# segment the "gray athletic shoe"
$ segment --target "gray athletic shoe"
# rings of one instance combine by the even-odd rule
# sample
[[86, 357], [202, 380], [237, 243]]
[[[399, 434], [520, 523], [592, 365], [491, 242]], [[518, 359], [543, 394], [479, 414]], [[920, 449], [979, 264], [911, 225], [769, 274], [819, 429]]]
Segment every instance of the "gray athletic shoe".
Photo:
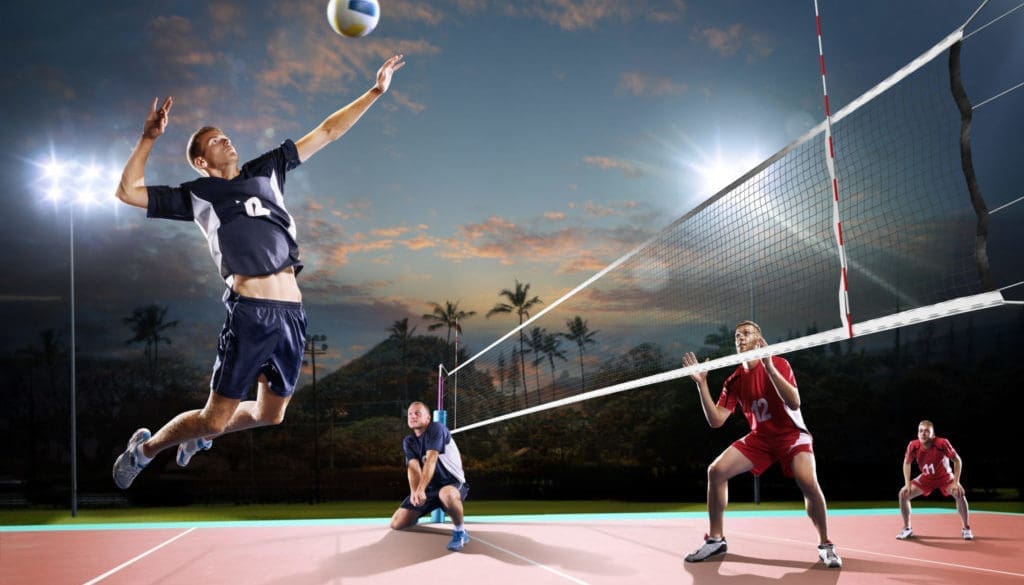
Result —
[[726, 538], [715, 539], [705, 536], [705, 541], [697, 550], [685, 557], [686, 562], [700, 562], [717, 555], [724, 554], [727, 550]]
[[913, 534], [912, 528], [908, 527], [901, 530], [896, 537], [897, 540], [905, 540], [911, 538]]
[[125, 452], [120, 455], [115, 462], [112, 471], [113, 479], [116, 485], [121, 489], [127, 489], [132, 483], [139, 473], [148, 463], [140, 463], [137, 458], [138, 454], [137, 451], [141, 445], [151, 437], [150, 431], [145, 428], [140, 428], [131, 436], [127, 445]]
[[835, 544], [828, 542], [818, 546], [818, 552], [820, 560], [829, 568], [842, 568], [842, 560], [835, 551]]
[[208, 450], [212, 447], [213, 441], [200, 437], [200, 438], [189, 440], [179, 444], [177, 452], [176, 461], [177, 465], [181, 467], [186, 467], [194, 454], [201, 450]]

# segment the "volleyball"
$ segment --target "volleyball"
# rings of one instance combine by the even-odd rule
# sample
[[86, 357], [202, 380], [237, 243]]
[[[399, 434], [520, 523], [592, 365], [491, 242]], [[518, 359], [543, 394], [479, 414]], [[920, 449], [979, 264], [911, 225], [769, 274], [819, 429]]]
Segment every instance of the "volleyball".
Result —
[[380, 13], [378, 0], [329, 0], [327, 7], [327, 17], [331, 26], [337, 33], [347, 37], [362, 37], [373, 31], [378, 22]]

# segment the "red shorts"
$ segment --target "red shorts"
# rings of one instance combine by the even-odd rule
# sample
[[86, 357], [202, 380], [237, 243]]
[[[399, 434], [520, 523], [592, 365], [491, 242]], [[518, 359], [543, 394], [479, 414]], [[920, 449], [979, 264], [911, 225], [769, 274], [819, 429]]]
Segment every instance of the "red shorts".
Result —
[[768, 469], [774, 462], [779, 461], [781, 465], [783, 474], [787, 477], [793, 477], [792, 460], [795, 455], [801, 452], [813, 453], [812, 438], [808, 433], [796, 429], [791, 432], [779, 435], [766, 435], [762, 433], [750, 433], [731, 444], [753, 463], [752, 475], [758, 476]]
[[948, 489], [949, 484], [953, 481], [953, 476], [926, 475], [922, 474], [912, 480], [912, 484], [918, 486], [922, 491], [922, 496], [928, 496], [936, 489], [940, 490], [943, 496], [949, 496], [951, 495]]

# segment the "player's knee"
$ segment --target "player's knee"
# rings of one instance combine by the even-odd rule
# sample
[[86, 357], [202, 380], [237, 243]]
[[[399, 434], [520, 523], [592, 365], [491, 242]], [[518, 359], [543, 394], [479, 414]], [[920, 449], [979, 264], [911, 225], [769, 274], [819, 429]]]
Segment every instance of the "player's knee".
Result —
[[710, 464], [707, 469], [707, 475], [709, 483], [717, 483], [728, 480], [717, 460], [716, 461]]
[[270, 426], [279, 425], [284, 421], [285, 413], [282, 409], [281, 411], [275, 411], [271, 412], [267, 411], [262, 411], [260, 414], [260, 421], [262, 424]]

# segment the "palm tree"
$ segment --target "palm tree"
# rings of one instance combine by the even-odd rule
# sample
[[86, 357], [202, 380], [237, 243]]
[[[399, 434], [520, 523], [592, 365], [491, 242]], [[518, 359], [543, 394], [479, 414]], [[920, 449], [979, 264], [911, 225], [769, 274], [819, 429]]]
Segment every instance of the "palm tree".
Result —
[[447, 299], [443, 307], [439, 303], [433, 302], [428, 303], [432, 306], [432, 313], [423, 314], [422, 319], [434, 322], [427, 327], [428, 331], [433, 331], [442, 327], [447, 327], [446, 347], [451, 344], [451, 335], [453, 328], [457, 336], [461, 334], [462, 330], [460, 322], [467, 318], [475, 315], [477, 311], [464, 311], [459, 308], [459, 300], [453, 303]]
[[134, 333], [133, 337], [124, 343], [128, 344], [140, 342], [145, 343], [145, 353], [151, 374], [151, 388], [155, 383], [158, 361], [158, 347], [161, 342], [171, 344], [171, 339], [162, 335], [165, 330], [175, 327], [179, 321], [164, 322], [168, 308], [153, 304], [143, 307], [137, 307], [133, 312], [132, 316], [123, 319], [124, 324], [129, 326]]
[[585, 388], [585, 383], [583, 359], [584, 349], [587, 344], [593, 344], [597, 342], [592, 338], [600, 331], [590, 331], [586, 320], [577, 315], [572, 319], [566, 321], [566, 326], [569, 332], [558, 334], [577, 344], [579, 352], [579, 361], [581, 372], [581, 393]]
[[554, 398], [555, 384], [555, 358], [563, 360], [567, 359], [560, 346], [561, 343], [559, 335], [554, 333], [544, 333], [543, 351], [549, 362], [552, 374], [551, 398]]
[[530, 335], [526, 342], [529, 348], [525, 351], [532, 353], [534, 357], [531, 363], [535, 369], [536, 384], [537, 392], [537, 402], [540, 403], [540, 392], [541, 386], [539, 374], [539, 365], [545, 361], [544, 348], [546, 329], [536, 326], [530, 330]]
[[[516, 278], [515, 285], [515, 290], [503, 289], [498, 293], [500, 297], [504, 297], [509, 301], [497, 303], [486, 315], [487, 319], [494, 314], [504, 313], [517, 315], [520, 326], [525, 319], [529, 318], [529, 312], [534, 306], [544, 303], [538, 296], [529, 297], [530, 283], [522, 284]], [[524, 351], [525, 340], [521, 328], [519, 332], [519, 354], [520, 370], [524, 391], [524, 406], [526, 403], [526, 387]]]
[[498, 374], [500, 391], [502, 395], [504, 395], [505, 389], [505, 382], [507, 378], [507, 369], [504, 355], [499, 355], [498, 360]]

